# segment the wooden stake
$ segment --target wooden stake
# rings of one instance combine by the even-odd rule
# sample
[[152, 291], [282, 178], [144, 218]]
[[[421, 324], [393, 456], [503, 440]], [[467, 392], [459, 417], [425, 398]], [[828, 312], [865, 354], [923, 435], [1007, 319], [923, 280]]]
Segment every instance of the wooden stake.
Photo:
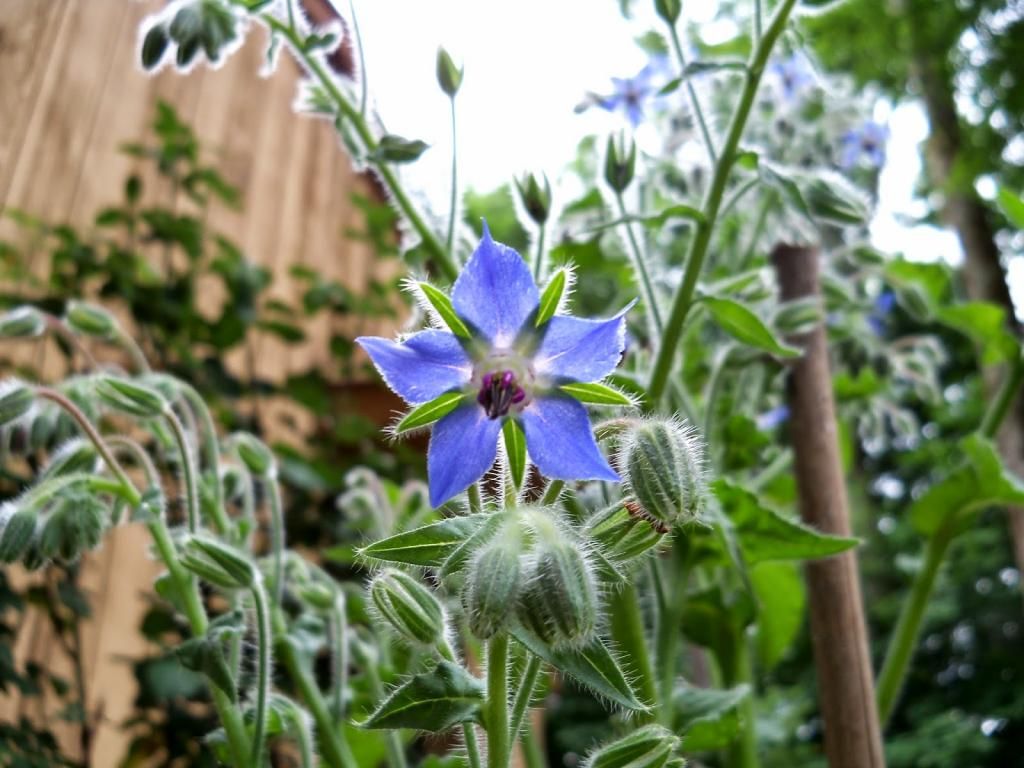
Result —
[[[856, 556], [852, 550], [837, 556], [807, 563], [804, 571], [809, 593], [811, 629], [826, 752], [830, 768], [885, 768]], [[837, 440], [835, 410], [825, 328], [819, 324], [812, 332], [794, 337], [790, 341], [804, 349], [804, 356], [792, 367], [788, 394], [800, 514], [804, 522], [825, 533], [850, 536], [847, 496]], [[778, 244], [771, 253], [784, 301], [820, 294], [818, 248]]]

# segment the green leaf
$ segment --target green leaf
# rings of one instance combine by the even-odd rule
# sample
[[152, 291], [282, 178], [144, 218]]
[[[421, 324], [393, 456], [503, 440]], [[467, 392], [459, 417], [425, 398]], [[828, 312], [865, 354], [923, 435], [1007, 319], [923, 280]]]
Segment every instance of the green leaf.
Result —
[[796, 182], [786, 174], [782, 173], [776, 168], [764, 163], [759, 163], [759, 169], [760, 177], [765, 184], [779, 191], [791, 207], [808, 219], [813, 219], [812, 212], [804, 196]]
[[535, 324], [538, 328], [552, 318], [557, 310], [566, 286], [569, 273], [564, 268], [556, 271], [541, 295], [537, 318]]
[[642, 711], [648, 709], [639, 699], [613, 655], [603, 640], [599, 638], [582, 648], [555, 650], [533, 633], [520, 626], [511, 629], [511, 634], [532, 653], [568, 675], [601, 697], [630, 710]]
[[1001, 209], [1013, 225], [1018, 229], [1024, 230], [1024, 199], [1007, 188], [1001, 186], [998, 191], [997, 200]]
[[560, 389], [581, 402], [599, 405], [635, 406], [635, 401], [615, 388], [599, 383], [574, 383], [560, 385]]
[[479, 722], [481, 706], [484, 699], [484, 689], [483, 684], [459, 665], [442, 660], [432, 671], [416, 675], [397, 688], [360, 727], [376, 729], [410, 728], [431, 732], [443, 732], [460, 723], [469, 722]]
[[460, 392], [450, 392], [441, 395], [434, 399], [415, 408], [405, 416], [394, 426], [393, 431], [395, 435], [401, 435], [410, 431], [426, 426], [435, 422], [452, 411], [465, 399], [466, 395]]
[[760, 666], [766, 671], [775, 666], [795, 639], [801, 627], [806, 600], [805, 588], [796, 564], [785, 562], [762, 562], [750, 570], [750, 577], [758, 607], [755, 639]]
[[431, 305], [448, 327], [453, 334], [465, 338], [470, 338], [471, 334], [469, 330], [456, 313], [449, 297], [431, 284], [420, 281], [417, 285]]
[[970, 338], [981, 347], [981, 358], [984, 365], [994, 364], [1015, 358], [1018, 353], [1018, 343], [1012, 334], [1008, 331], [1006, 323], [1006, 310], [997, 304], [977, 301], [943, 306], [937, 311], [937, 320], [959, 331]]
[[423, 566], [439, 566], [469, 536], [492, 515], [488, 514], [482, 514], [449, 518], [411, 531], [404, 532], [370, 544], [359, 551], [360, 556], [376, 560]]
[[780, 560], [804, 560], [832, 556], [859, 545], [859, 539], [824, 534], [761, 505], [756, 496], [723, 479], [714, 482], [715, 493], [734, 525], [745, 562], [750, 566], [763, 561]]
[[508, 464], [513, 484], [517, 490], [522, 487], [526, 465], [526, 454], [525, 437], [522, 430], [514, 419], [507, 419], [502, 429]]
[[726, 746], [734, 739], [739, 729], [739, 723], [736, 709], [750, 694], [750, 687], [746, 684], [727, 689], [702, 689], [683, 683], [673, 692], [673, 707], [675, 711], [674, 731], [683, 734], [684, 749], [688, 752], [712, 750]]
[[735, 301], [719, 297], [705, 296], [699, 300], [707, 307], [715, 321], [730, 335], [744, 344], [763, 350], [777, 356], [789, 358], [797, 357], [802, 353], [797, 349], [779, 342], [765, 324], [749, 309]]
[[370, 155], [370, 159], [375, 162], [383, 162], [400, 164], [413, 162], [420, 157], [430, 146], [421, 140], [410, 140], [396, 135], [388, 134], [381, 137], [377, 147]]
[[1005, 469], [995, 447], [991, 441], [976, 433], [959, 442], [959, 447], [964, 459], [964, 463], [934, 485], [912, 504], [909, 512], [911, 522], [918, 531], [926, 535], [932, 534], [946, 521], [955, 516], [966, 515], [993, 505], [1024, 505], [1024, 483]]

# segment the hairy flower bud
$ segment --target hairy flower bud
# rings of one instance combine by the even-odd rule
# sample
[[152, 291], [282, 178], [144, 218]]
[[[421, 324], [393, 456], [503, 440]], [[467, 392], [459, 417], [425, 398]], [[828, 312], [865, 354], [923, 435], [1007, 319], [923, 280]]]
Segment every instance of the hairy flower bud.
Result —
[[34, 307], [26, 305], [12, 309], [0, 315], [0, 338], [31, 338], [40, 336], [45, 329], [46, 324], [42, 313]]
[[232, 441], [240, 459], [244, 462], [249, 471], [257, 476], [265, 476], [274, 465], [274, 457], [267, 445], [250, 433], [240, 432], [232, 435]]
[[657, 14], [670, 25], [675, 25], [681, 15], [682, 5], [681, 0], [655, 0], [654, 4]]
[[101, 307], [78, 301], [71, 301], [68, 305], [65, 316], [66, 324], [77, 332], [90, 337], [108, 340], [115, 336], [118, 326], [117, 322], [111, 314]]
[[609, 137], [606, 151], [604, 175], [606, 181], [615, 192], [620, 193], [624, 192], [634, 178], [636, 159], [636, 142], [630, 142], [630, 147], [627, 154], [625, 141], [621, 136], [618, 144], [613, 137]]
[[516, 524], [507, 525], [485, 546], [477, 554], [470, 565], [463, 595], [463, 601], [470, 629], [476, 637], [487, 640], [505, 628], [515, 608], [520, 586], [520, 552], [522, 540]]
[[626, 562], [638, 558], [657, 547], [665, 537], [668, 529], [658, 521], [651, 520], [637, 503], [631, 499], [624, 499], [596, 513], [587, 521], [585, 530], [588, 537], [598, 543], [603, 554], [611, 560], [617, 562]]
[[369, 587], [370, 597], [382, 617], [403, 637], [413, 642], [426, 645], [433, 645], [440, 641], [444, 634], [444, 612], [438, 601], [429, 590], [409, 575], [401, 571], [387, 569], [374, 578]]
[[110, 376], [104, 376], [99, 379], [96, 386], [96, 393], [103, 403], [117, 411], [140, 418], [156, 418], [162, 415], [168, 407], [167, 401], [156, 391], [150, 388], [131, 381]]
[[520, 599], [517, 607], [520, 620], [544, 640], [556, 648], [581, 646], [593, 637], [598, 623], [599, 601], [593, 567], [583, 552], [578, 541], [549, 517], [546, 521], [540, 516], [547, 513], [538, 512], [533, 515], [533, 527], [536, 534], [535, 549], [524, 575], [525, 586], [520, 590]]
[[528, 173], [521, 180], [518, 178], [514, 179], [517, 190], [525, 209], [532, 220], [539, 225], [543, 225], [547, 220], [550, 212], [551, 202], [551, 191], [549, 182], [545, 174], [542, 174], [543, 187], [538, 181], [534, 174]]
[[680, 739], [661, 725], [647, 725], [621, 738], [600, 747], [589, 756], [583, 764], [584, 768], [662, 768], [668, 764], [674, 751], [680, 746]]
[[630, 431], [622, 450], [623, 465], [632, 493], [640, 507], [637, 513], [646, 515], [656, 525], [667, 531], [672, 525], [700, 517], [708, 494], [704, 468], [702, 444], [696, 430], [675, 420], [650, 420], [641, 422]]
[[339, 601], [339, 593], [324, 584], [314, 582], [303, 585], [299, 588], [298, 592], [300, 599], [318, 611], [331, 611]]
[[17, 380], [9, 380], [0, 384], [0, 427], [9, 425], [19, 420], [29, 412], [34, 402], [34, 394], [30, 387]]
[[181, 563], [201, 578], [222, 589], [246, 589], [252, 587], [257, 577], [257, 571], [251, 560], [242, 552], [215, 539], [203, 536], [188, 537], [184, 544]]
[[438, 82], [443, 92], [452, 99], [459, 90], [462, 81], [464, 72], [462, 68], [457, 67], [451, 57], [443, 47], [439, 47], [437, 52], [436, 73]]
[[14, 504], [4, 503], [0, 508], [0, 563], [11, 563], [19, 560], [28, 548], [35, 534], [37, 521], [37, 515], [35, 511], [30, 509], [18, 509]]

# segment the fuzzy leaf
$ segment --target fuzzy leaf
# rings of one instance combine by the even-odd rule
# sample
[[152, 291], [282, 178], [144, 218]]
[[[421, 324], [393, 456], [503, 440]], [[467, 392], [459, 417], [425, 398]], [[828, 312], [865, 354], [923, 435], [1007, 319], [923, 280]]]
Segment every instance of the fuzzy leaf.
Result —
[[444, 293], [429, 283], [419, 282], [418, 286], [431, 305], [448, 327], [451, 332], [457, 336], [464, 338], [470, 338], [470, 331], [455, 311], [450, 298]]
[[742, 685], [729, 689], [701, 689], [685, 683], [677, 687], [673, 695], [673, 703], [676, 717], [674, 731], [683, 734], [685, 751], [692, 752], [716, 749], [728, 745], [738, 732], [739, 724], [735, 710], [750, 693], [749, 685]]
[[554, 316], [566, 287], [567, 281], [567, 270], [559, 269], [552, 277], [540, 298], [537, 318], [535, 324], [539, 328]]
[[415, 408], [399, 421], [394, 428], [394, 434], [399, 435], [432, 424], [456, 408], [466, 395], [460, 392], [449, 392], [441, 395], [434, 399]]
[[484, 688], [481, 682], [460, 666], [447, 661], [441, 661], [432, 671], [416, 675], [397, 688], [360, 727], [373, 729], [410, 728], [432, 732], [445, 731], [460, 723], [469, 722], [479, 722], [481, 706], [484, 699]]
[[600, 405], [634, 406], [635, 404], [633, 400], [618, 390], [600, 383], [577, 383], [562, 384], [559, 388], [581, 402]]
[[508, 419], [502, 429], [511, 478], [516, 490], [522, 487], [526, 465], [526, 454], [525, 435], [514, 419]]
[[492, 516], [484, 514], [448, 518], [441, 521], [377, 541], [360, 550], [360, 556], [376, 560], [423, 566], [440, 566], [462, 542], [476, 531], [479, 526]]
[[742, 343], [763, 350], [779, 357], [791, 358], [800, 356], [800, 350], [781, 343], [761, 320], [749, 309], [736, 301], [719, 297], [705, 296], [700, 299], [708, 309], [716, 322], [730, 335]]
[[582, 648], [575, 650], [567, 649], [555, 650], [533, 633], [520, 626], [511, 629], [511, 634], [532, 653], [573, 678], [595, 693], [629, 710], [642, 711], [648, 709], [640, 700], [605, 642], [599, 638]]

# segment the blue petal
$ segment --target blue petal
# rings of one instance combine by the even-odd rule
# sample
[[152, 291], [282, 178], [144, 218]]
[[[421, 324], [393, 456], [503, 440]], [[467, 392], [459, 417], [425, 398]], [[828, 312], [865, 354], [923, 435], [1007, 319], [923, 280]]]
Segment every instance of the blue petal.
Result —
[[355, 339], [368, 354], [389, 387], [409, 403], [416, 404], [427, 402], [449, 390], [462, 387], [470, 380], [472, 373], [472, 363], [454, 335], [440, 330], [424, 330], [409, 337], [400, 343], [377, 337], [362, 337]]
[[554, 394], [539, 396], [525, 408], [520, 417], [525, 434], [527, 449], [531, 459], [545, 476], [564, 480], [583, 479], [594, 479], [618, 482], [620, 478], [608, 463], [597, 447], [586, 410], [579, 402], [567, 396]]
[[608, 375], [617, 367], [625, 346], [625, 323], [624, 314], [631, 308], [632, 303], [613, 318], [605, 320], [591, 320], [559, 315], [552, 317], [545, 334], [534, 356], [533, 366], [536, 373], [553, 379], [586, 382], [596, 381]]
[[490, 419], [478, 404], [473, 403], [458, 408], [442, 418], [434, 427], [428, 450], [428, 475], [431, 505], [437, 508], [481, 477], [494, 463], [497, 451], [497, 437], [502, 425], [502, 419]]
[[460, 317], [474, 326], [497, 348], [507, 348], [513, 343], [520, 328], [539, 303], [538, 290], [528, 267], [516, 251], [493, 240], [485, 223], [482, 240], [455, 283], [452, 292], [453, 306]]

